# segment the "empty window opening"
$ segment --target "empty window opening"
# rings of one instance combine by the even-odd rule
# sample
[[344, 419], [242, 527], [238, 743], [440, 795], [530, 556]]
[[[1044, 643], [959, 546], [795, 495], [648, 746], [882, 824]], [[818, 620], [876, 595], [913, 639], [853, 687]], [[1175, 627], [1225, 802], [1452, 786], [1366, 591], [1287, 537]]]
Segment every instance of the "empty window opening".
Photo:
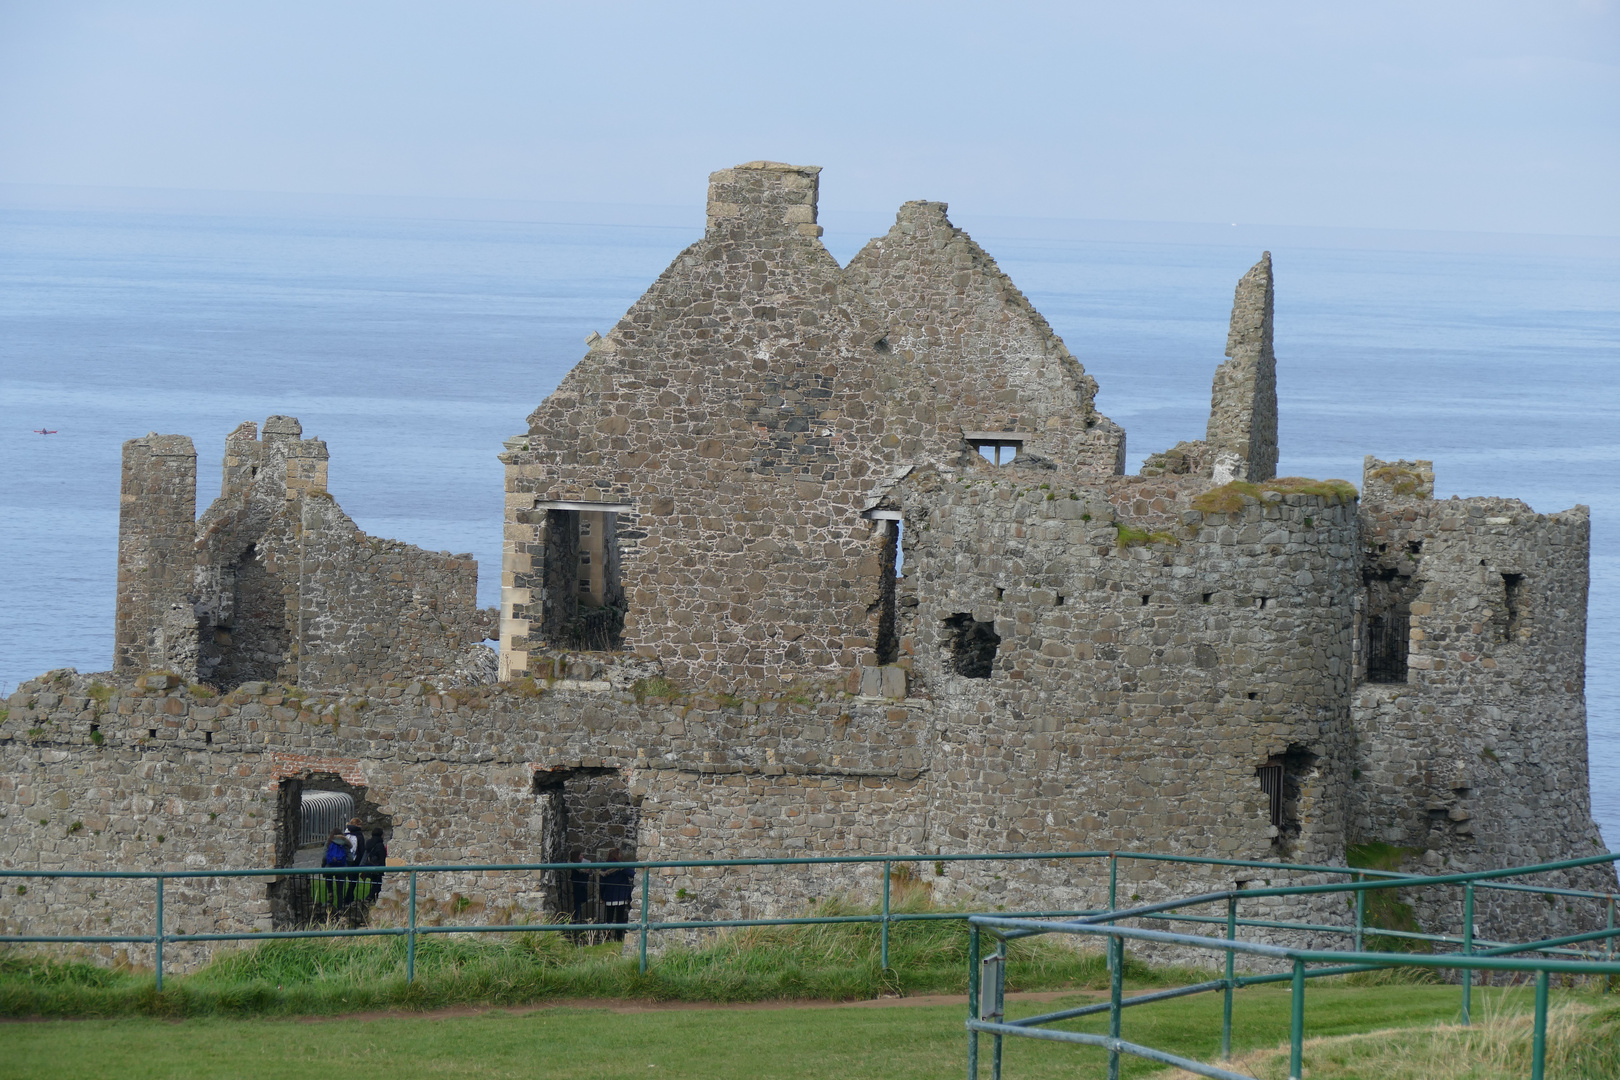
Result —
[[1258, 692], [1247, 692], [1247, 699], [1252, 701], [1258, 699]]
[[1307, 785], [1317, 772], [1318, 756], [1302, 745], [1292, 744], [1283, 755], [1274, 755], [1256, 770], [1262, 794], [1265, 798], [1269, 822], [1275, 831], [1273, 846], [1279, 854], [1291, 854], [1296, 850], [1307, 808]]
[[[367, 788], [350, 784], [333, 774], [315, 774], [283, 780], [277, 788], [275, 859], [278, 867], [314, 868], [333, 864], [327, 848], [336, 840], [345, 866], [370, 866], [366, 853], [378, 832], [385, 847], [392, 834], [392, 818], [367, 798]], [[272, 881], [268, 888], [273, 925], [278, 930], [322, 926], [341, 921], [351, 926], [363, 926], [382, 889], [382, 870], [371, 872], [292, 876]], [[353, 827], [364, 838], [351, 849], [346, 838]], [[382, 858], [382, 852], [372, 849], [372, 858]]]
[[[535, 772], [533, 783], [540, 811], [539, 861], [553, 863], [629, 862], [637, 859], [640, 804], [632, 795], [623, 772], [609, 767]], [[550, 872], [546, 889], [548, 906], [572, 923], [610, 926], [627, 922], [631, 897], [602, 871], [571, 870]], [[595, 931], [574, 939], [581, 944], [623, 937], [623, 929]]]
[[213, 741], [212, 737], [213, 733], [210, 731], [205, 732], [205, 745], [211, 745]]
[[995, 591], [998, 602], [1004, 598], [1005, 589], [1002, 587], [996, 587]]
[[1141, 606], [1148, 606], [1151, 598], [1151, 594], [1141, 594]]
[[1414, 540], [1407, 543], [1407, 550], [1410, 555], [1416, 555], [1421, 554], [1423, 547], [1423, 540]]
[[975, 442], [975, 446], [981, 456], [991, 463], [997, 465], [1005, 465], [1011, 463], [1016, 457], [1020, 447], [1018, 443], [991, 443]]
[[901, 541], [900, 520], [879, 520], [876, 539], [879, 546], [878, 595], [874, 605], [877, 622], [875, 638], [875, 653], [879, 664], [892, 664], [899, 659], [899, 637], [897, 621], [897, 594]]
[[945, 643], [950, 655], [949, 663], [952, 671], [969, 678], [990, 679], [1001, 638], [995, 632], [993, 622], [982, 622], [974, 619], [971, 613], [956, 613], [944, 620], [946, 630]]
[[218, 568], [214, 612], [199, 639], [199, 675], [210, 684], [227, 691], [247, 681], [270, 681], [276, 678], [290, 650], [291, 636], [287, 624], [287, 610], [282, 581], [270, 572], [253, 543], [248, 545], [234, 561]]
[[1376, 683], [1404, 683], [1407, 679], [1410, 614], [1403, 608], [1373, 616], [1368, 623], [1367, 680]]
[[1056, 597], [1055, 606], [1064, 606], [1067, 598], [1062, 594], [1057, 594]]
[[616, 512], [548, 508], [542, 557], [543, 601], [540, 638], [551, 647], [588, 650], [613, 650], [621, 647], [625, 604], [621, 581]]
[[1510, 642], [1517, 639], [1523, 624], [1524, 575], [1516, 573], [1504, 573], [1500, 575], [1503, 583], [1504, 631], [1502, 640]]
[[148, 737], [151, 739], [156, 739], [158, 733], [156, 729], [148, 729]]
[[887, 353], [891, 351], [891, 347], [887, 337], [883, 337], [876, 340], [873, 344], [874, 350], [880, 353]]
[[1257, 609], [1261, 610], [1265, 609], [1270, 598], [1262, 596], [1256, 598], [1257, 604], [1256, 603]]
[[1214, 593], [1206, 592], [1202, 594], [1201, 602], [1204, 604], [1211, 604]]

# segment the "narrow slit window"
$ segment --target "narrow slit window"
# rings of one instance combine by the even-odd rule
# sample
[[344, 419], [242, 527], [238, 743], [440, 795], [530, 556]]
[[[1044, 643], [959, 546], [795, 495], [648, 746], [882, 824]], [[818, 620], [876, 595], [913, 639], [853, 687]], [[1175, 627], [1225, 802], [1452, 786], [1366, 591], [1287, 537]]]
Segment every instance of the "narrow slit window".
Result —
[[1283, 820], [1283, 790], [1284, 770], [1282, 764], [1267, 764], [1257, 769], [1261, 790], [1269, 799], [1269, 819], [1272, 826], [1281, 828]]
[[1502, 573], [1504, 593], [1504, 610], [1505, 614], [1504, 641], [1510, 642], [1516, 639], [1522, 627], [1524, 583], [1524, 575], [1516, 573]]
[[875, 641], [875, 653], [879, 664], [893, 664], [899, 657], [899, 645], [897, 599], [900, 554], [901, 524], [900, 520], [880, 520], [878, 524], [879, 564], [878, 595], [876, 603], [878, 622]]

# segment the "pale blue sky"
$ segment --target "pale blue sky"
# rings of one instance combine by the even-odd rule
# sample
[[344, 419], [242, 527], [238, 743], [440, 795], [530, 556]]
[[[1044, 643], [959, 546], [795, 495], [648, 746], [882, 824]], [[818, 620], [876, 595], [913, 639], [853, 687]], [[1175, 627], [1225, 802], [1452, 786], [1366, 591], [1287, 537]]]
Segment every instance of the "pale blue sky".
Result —
[[333, 193], [672, 205], [701, 204], [706, 173], [756, 157], [823, 165], [824, 208], [889, 212], [905, 198], [943, 198], [967, 214], [1620, 235], [1620, 6], [1607, 0], [1523, 2], [913, 4], [884, 2], [573, 4], [459, 2], [97, 3], [0, 3], [0, 183]]

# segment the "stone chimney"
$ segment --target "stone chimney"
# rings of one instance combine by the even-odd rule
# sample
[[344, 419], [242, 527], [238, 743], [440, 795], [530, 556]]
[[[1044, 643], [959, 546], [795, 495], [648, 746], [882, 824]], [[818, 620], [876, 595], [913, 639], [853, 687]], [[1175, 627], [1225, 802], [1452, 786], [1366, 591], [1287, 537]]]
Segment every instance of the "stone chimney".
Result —
[[186, 605], [196, 559], [196, 451], [188, 436], [153, 434], [123, 444], [117, 573], [114, 671], [142, 671], [166, 666], [163, 630], [174, 605]]
[[795, 166], [776, 162], [756, 161], [711, 173], [708, 192], [706, 236], [712, 239], [741, 239], [783, 234], [819, 237], [823, 230], [816, 224], [820, 166]]

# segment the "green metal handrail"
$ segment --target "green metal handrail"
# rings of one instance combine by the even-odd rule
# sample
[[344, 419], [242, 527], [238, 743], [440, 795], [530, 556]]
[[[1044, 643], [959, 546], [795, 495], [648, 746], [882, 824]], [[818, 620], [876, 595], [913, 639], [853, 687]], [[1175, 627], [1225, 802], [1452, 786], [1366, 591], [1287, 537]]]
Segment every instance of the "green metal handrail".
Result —
[[[1221, 1060], [1230, 1060], [1233, 993], [1239, 987], [1286, 980], [1292, 983], [1289, 1080], [1301, 1080], [1305, 979], [1405, 966], [1459, 969], [1462, 976], [1462, 1023], [1470, 1023], [1471, 976], [1476, 969], [1535, 973], [1536, 998], [1532, 1048], [1532, 1080], [1544, 1078], [1548, 973], [1620, 976], [1620, 963], [1614, 962], [1616, 896], [1610, 894], [1576, 893], [1606, 902], [1606, 929], [1478, 950], [1473, 924], [1476, 889], [1498, 877], [1517, 876], [1615, 860], [1613, 855], [1558, 864], [1394, 881], [1210, 893], [1055, 922], [1015, 915], [974, 915], [969, 918], [969, 956], [968, 1077], [978, 1080], [980, 1033], [993, 1035], [992, 1080], [1000, 1080], [1004, 1037], [1015, 1036], [1096, 1046], [1109, 1050], [1109, 1078], [1118, 1080], [1122, 1053], [1223, 1080], [1253, 1080], [1242, 1074], [1121, 1038], [1121, 1013], [1126, 1008], [1216, 990], [1224, 991]], [[1005, 958], [1008, 941], [1052, 933], [1105, 936], [1110, 974], [1110, 1001], [1013, 1020], [1004, 1017]], [[1459, 954], [1366, 952], [1362, 948], [1364, 897], [1371, 888], [1425, 887], [1461, 882], [1464, 887], [1464, 931], [1462, 939], [1407, 933], [1401, 935], [1461, 945]], [[1239, 897], [1314, 894], [1326, 891], [1354, 892], [1358, 902], [1353, 951], [1304, 950], [1240, 940], [1235, 936], [1239, 925], [1346, 932], [1342, 928], [1237, 919]], [[1225, 952], [1223, 977], [1177, 988], [1123, 998], [1124, 942], [1128, 939]], [[1119, 926], [1119, 921], [1148, 916], [1209, 923], [1225, 922], [1225, 939]], [[1604, 940], [1604, 961], [1565, 959], [1545, 956], [1509, 958], [1510, 953], [1565, 951], [1558, 946]], [[1234, 959], [1240, 953], [1291, 963], [1289, 973], [1237, 976]], [[1045, 1025], [1108, 1011], [1108, 1035], [1049, 1029]], [[1226, 918], [1172, 914], [1179, 908], [1225, 901]], [[993, 955], [982, 959], [981, 932], [988, 931], [997, 939]], [[1332, 966], [1306, 969], [1310, 963]]]
[[[1553, 892], [1496, 880], [1616, 861], [1620, 855], [1604, 855], [1526, 867], [1438, 876], [1355, 868], [1121, 851], [828, 856], [576, 863], [433, 864], [379, 867], [116, 871], [0, 869], [0, 878], [137, 879], [155, 881], [155, 926], [152, 934], [74, 935], [0, 934], [0, 943], [152, 943], [156, 989], [162, 990], [165, 943], [341, 937], [401, 936], [406, 939], [406, 978], [414, 982], [417, 937], [424, 934], [568, 932], [581, 930], [581, 924], [546, 923], [499, 925], [420, 926], [417, 916], [418, 879], [421, 874], [601, 870], [627, 868], [641, 872], [640, 920], [621, 929], [637, 931], [640, 971], [647, 971], [649, 935], [659, 931], [796, 925], [877, 924], [880, 929], [880, 963], [888, 969], [891, 926], [900, 921], [968, 920], [968, 912], [893, 913], [890, 884], [895, 864], [999, 861], [1029, 864], [1047, 861], [1108, 860], [1108, 908], [1103, 910], [1057, 910], [1011, 913], [1034, 919], [1125, 918], [1151, 914], [1166, 921], [1205, 922], [1209, 917], [1177, 914], [1173, 909], [1230, 897], [1226, 921], [1231, 938], [1237, 926], [1353, 934], [1359, 948], [1364, 931], [1364, 896], [1367, 890], [1466, 883], [1469, 887]], [[378, 873], [407, 874], [407, 924], [401, 927], [179, 934], [166, 933], [163, 911], [164, 883], [169, 880], [223, 879], [252, 877], [355, 876]], [[651, 921], [648, 913], [653, 869], [875, 865], [883, 866], [881, 911], [873, 915], [807, 916], [760, 919]], [[1236, 892], [1219, 892], [1120, 910], [1117, 903], [1120, 861], [1262, 870], [1271, 873], [1349, 876], [1351, 882], [1242, 889], [1241, 896], [1251, 898], [1351, 891], [1357, 895], [1355, 928], [1236, 918]], [[1558, 889], [1558, 894], [1606, 902], [1612, 927], [1616, 898], [1603, 893]], [[1459, 940], [1448, 936], [1378, 929], [1376, 933], [1453, 945]], [[1564, 945], [1592, 938], [1570, 938]], [[1482, 942], [1494, 948], [1505, 943]]]

